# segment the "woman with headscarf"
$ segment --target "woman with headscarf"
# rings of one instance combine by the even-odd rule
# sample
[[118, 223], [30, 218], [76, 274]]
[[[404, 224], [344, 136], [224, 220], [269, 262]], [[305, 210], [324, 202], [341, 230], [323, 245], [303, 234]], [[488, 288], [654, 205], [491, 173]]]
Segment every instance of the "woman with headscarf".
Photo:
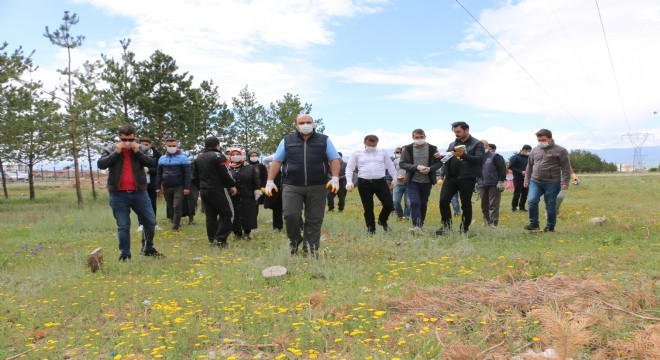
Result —
[[245, 157], [242, 150], [237, 148], [232, 148], [230, 151], [230, 172], [236, 181], [237, 193], [232, 199], [235, 212], [235, 217], [233, 225], [233, 231], [237, 240], [246, 237], [249, 241], [251, 238], [251, 230], [257, 228], [257, 201], [262, 194], [260, 180], [255, 167], [245, 162]]

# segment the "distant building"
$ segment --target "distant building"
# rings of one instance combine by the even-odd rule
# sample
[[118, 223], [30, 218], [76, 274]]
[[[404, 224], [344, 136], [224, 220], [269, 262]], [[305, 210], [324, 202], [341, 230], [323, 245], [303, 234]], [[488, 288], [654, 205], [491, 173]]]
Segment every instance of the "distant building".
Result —
[[634, 170], [634, 165], [632, 164], [617, 164], [617, 171], [622, 172], [633, 172]]

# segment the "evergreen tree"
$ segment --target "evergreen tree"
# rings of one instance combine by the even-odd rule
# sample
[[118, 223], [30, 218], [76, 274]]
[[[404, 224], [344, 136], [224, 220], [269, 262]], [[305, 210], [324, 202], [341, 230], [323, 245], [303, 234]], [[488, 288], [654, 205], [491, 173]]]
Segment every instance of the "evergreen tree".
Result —
[[266, 112], [263, 106], [259, 104], [254, 93], [249, 91], [247, 84], [239, 93], [238, 97], [232, 97], [232, 105], [233, 121], [229, 127], [228, 136], [228, 145], [236, 145], [242, 147], [246, 152], [250, 150], [255, 150], [264, 151], [258, 147], [264, 136]]
[[83, 204], [78, 160], [79, 152], [77, 141], [78, 133], [76, 118], [73, 109], [73, 73], [71, 69], [71, 50], [81, 46], [85, 36], [73, 36], [71, 33], [71, 28], [78, 23], [79, 19], [76, 14], [70, 15], [68, 11], [64, 11], [63, 22], [58, 29], [53, 32], [46, 26], [44, 35], [52, 44], [67, 49], [68, 66], [59, 72], [67, 77], [67, 83], [63, 85], [64, 90], [67, 95], [67, 99], [62, 99], [65, 103], [65, 108], [68, 113], [69, 121], [68, 132], [75, 171], [75, 183], [77, 199], [79, 206]]

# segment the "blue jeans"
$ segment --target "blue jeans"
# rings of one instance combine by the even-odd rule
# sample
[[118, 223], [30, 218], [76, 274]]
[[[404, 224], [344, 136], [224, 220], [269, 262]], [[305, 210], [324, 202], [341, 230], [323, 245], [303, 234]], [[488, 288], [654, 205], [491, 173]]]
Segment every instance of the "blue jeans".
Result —
[[532, 180], [529, 185], [528, 202], [528, 207], [530, 224], [539, 224], [539, 204], [541, 196], [543, 196], [546, 209], [547, 216], [546, 227], [554, 228], [556, 224], [557, 212], [557, 196], [561, 188], [559, 183], [540, 183]]
[[153, 250], [153, 245], [154, 231], [156, 222], [151, 202], [146, 190], [138, 191], [111, 191], [109, 194], [109, 202], [116, 220], [118, 228], [119, 249], [122, 255], [131, 256], [130, 245], [130, 228], [131, 224], [130, 213], [131, 209], [137, 214], [139, 222], [143, 225], [142, 240], [142, 252]]
[[[406, 218], [410, 217], [410, 210], [408, 194], [408, 185], [404, 184], [396, 184], [393, 192], [393, 196], [394, 204], [397, 216], [398, 217], [406, 217]], [[401, 202], [403, 198], [404, 205], [402, 209]]]
[[420, 183], [412, 181], [408, 184], [408, 194], [410, 202], [411, 216], [413, 226], [419, 227], [423, 227], [427, 211], [427, 206], [432, 187], [432, 183]]

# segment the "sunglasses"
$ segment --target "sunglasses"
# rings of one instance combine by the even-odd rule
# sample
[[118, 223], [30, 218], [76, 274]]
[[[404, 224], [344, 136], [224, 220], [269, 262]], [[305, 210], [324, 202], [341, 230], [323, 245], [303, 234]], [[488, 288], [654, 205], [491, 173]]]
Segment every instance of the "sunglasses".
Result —
[[135, 140], [135, 138], [129, 138], [131, 139], [124, 138], [119, 139], [123, 142], [134, 142]]

